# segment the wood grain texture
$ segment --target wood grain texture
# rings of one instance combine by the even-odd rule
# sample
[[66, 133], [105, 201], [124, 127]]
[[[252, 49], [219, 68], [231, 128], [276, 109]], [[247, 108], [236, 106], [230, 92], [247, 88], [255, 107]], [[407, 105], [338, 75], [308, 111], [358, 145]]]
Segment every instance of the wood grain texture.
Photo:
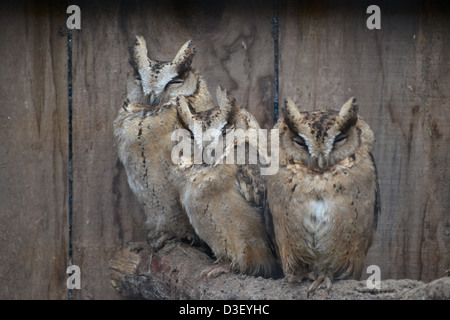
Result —
[[38, 3], [30, 1], [0, 2], [0, 40], [1, 44], [0, 82], [0, 182], [0, 299], [62, 299], [67, 297], [66, 272], [68, 253], [67, 218], [67, 82], [66, 76], [67, 64], [66, 38], [58, 33], [59, 28], [65, 26], [65, 8], [56, 3]]
[[334, 2], [330, 1], [314, 1], [307, 4], [288, 1], [282, 3], [280, 11], [280, 101], [290, 96], [305, 110], [328, 108], [338, 109], [351, 96], [356, 96], [360, 109], [360, 115], [371, 125], [377, 139], [375, 155], [380, 180], [382, 211], [377, 232], [377, 238], [367, 257], [366, 265], [376, 264], [380, 266], [383, 279], [394, 278], [408, 278], [428, 281], [445, 275], [445, 270], [450, 267], [450, 188], [448, 164], [450, 160], [450, 104], [449, 100], [450, 74], [450, 8], [448, 3], [420, 1], [404, 3], [381, 2], [381, 30], [369, 30], [366, 26], [366, 9], [371, 3], [367, 1]]
[[94, 298], [111, 299], [120, 298], [110, 283], [108, 264], [112, 255], [125, 242], [145, 239], [144, 214], [128, 185], [124, 169], [117, 159], [117, 154], [113, 147], [113, 121], [121, 105], [125, 87], [125, 77], [130, 68], [128, 50], [135, 35], [140, 34], [146, 38], [150, 56], [159, 60], [171, 60], [185, 40], [193, 39], [198, 52], [194, 60], [194, 65], [204, 76], [212, 93], [218, 84], [230, 90], [242, 106], [251, 109], [261, 122], [268, 127], [272, 124], [273, 87], [272, 82], [273, 57], [271, 27], [271, 17], [272, 5], [262, 5], [258, 2], [200, 2], [160, 1], [148, 2], [138, 1], [105, 2], [78, 2], [82, 12], [82, 29], [73, 33], [73, 56], [74, 176], [73, 263], [80, 266], [82, 273], [82, 290], [73, 290], [74, 298], [90, 299]]

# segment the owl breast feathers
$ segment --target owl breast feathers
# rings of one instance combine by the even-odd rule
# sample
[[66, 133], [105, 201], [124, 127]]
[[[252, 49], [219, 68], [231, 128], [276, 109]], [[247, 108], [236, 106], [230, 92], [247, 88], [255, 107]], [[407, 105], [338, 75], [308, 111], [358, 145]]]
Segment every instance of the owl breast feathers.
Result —
[[376, 227], [379, 201], [378, 182], [372, 151], [374, 140], [374, 136], [367, 123], [358, 116], [356, 101], [352, 98], [338, 111], [299, 112], [291, 100], [287, 100], [284, 106], [283, 113], [275, 127], [279, 129], [280, 141], [280, 159], [284, 160], [277, 174], [267, 178], [268, 201], [273, 219], [274, 231], [285, 276], [291, 281], [299, 281], [312, 274], [317, 280], [309, 287], [312, 292], [324, 279], [329, 287], [333, 279], [359, 278], [367, 251], [372, 241], [373, 231]]

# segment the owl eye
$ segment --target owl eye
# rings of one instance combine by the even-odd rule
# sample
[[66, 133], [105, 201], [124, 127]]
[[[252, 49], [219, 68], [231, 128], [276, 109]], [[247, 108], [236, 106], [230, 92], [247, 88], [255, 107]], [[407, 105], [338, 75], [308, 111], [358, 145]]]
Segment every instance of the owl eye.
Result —
[[348, 134], [340, 134], [335, 138], [334, 143], [335, 146], [336, 144], [341, 142], [345, 142], [348, 137]]
[[298, 136], [294, 138], [293, 139], [293, 140], [296, 144], [300, 146], [300, 147], [307, 148], [307, 145], [305, 141], [302, 137]]
[[178, 78], [175, 78], [173, 79], [166, 84], [168, 85], [179, 84], [183, 83], [183, 80]]

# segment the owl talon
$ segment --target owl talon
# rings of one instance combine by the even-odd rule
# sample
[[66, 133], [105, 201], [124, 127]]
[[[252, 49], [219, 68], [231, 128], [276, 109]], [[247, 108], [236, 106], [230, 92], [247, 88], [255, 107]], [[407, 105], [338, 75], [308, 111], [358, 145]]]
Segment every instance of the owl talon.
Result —
[[185, 238], [185, 239], [189, 244], [191, 246], [195, 245], [197, 243], [197, 239], [198, 240], [196, 235], [191, 233], [188, 233]]
[[148, 245], [151, 247], [151, 251], [154, 253], [155, 253], [161, 249], [172, 237], [167, 234], [165, 234], [160, 237], [155, 239], [155, 238], [148, 237], [147, 240]]
[[317, 278], [316, 274], [314, 272], [310, 272], [309, 274], [308, 272], [307, 278], [312, 281], [315, 281]]
[[286, 276], [286, 280], [290, 283], [298, 283], [302, 282], [303, 278], [304, 277], [300, 275], [296, 275], [290, 274]]
[[325, 280], [326, 288], [326, 293], [325, 297], [328, 296], [329, 293], [332, 285], [332, 281], [330, 277], [328, 276], [320, 275], [311, 285], [308, 290], [307, 294], [307, 298], [310, 297], [310, 294], [314, 293], [314, 292]]
[[206, 276], [208, 278], [215, 278], [219, 276], [221, 274], [226, 274], [230, 272], [232, 270], [231, 269], [230, 265], [214, 265], [212, 266], [207, 268], [203, 270], [200, 274], [200, 278], [202, 278]]
[[309, 295], [314, 292], [317, 288], [324, 280], [325, 277], [322, 275], [321, 275], [314, 281], [308, 289], [307, 296], [307, 297], [311, 296]]

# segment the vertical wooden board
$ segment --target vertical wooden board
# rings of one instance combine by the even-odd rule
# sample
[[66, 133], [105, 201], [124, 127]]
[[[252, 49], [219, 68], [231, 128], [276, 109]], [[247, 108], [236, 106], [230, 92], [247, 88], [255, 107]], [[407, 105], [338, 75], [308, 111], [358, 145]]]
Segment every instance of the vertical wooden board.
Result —
[[126, 241], [145, 240], [144, 213], [129, 188], [123, 167], [119, 162], [114, 148], [113, 129], [113, 122], [121, 103], [124, 92], [126, 75], [128, 70], [128, 51], [127, 44], [121, 35], [118, 17], [119, 13], [119, 3], [94, 2], [96, 3], [81, 2], [81, 30], [72, 30], [73, 94], [73, 205], [72, 228], [73, 263], [81, 267], [81, 290], [73, 290], [73, 299], [116, 299], [120, 297], [109, 283], [109, 260], [117, 249]]
[[[171, 59], [187, 39], [193, 39], [198, 51], [193, 64], [205, 76], [212, 94], [218, 84], [229, 89], [243, 106], [255, 111], [257, 117], [267, 126], [271, 125], [273, 91], [271, 81], [273, 64], [270, 17], [272, 7], [251, 2], [244, 4], [243, 11], [237, 2], [192, 2], [158, 1], [150, 2], [138, 1], [106, 2], [79, 2], [82, 14], [82, 29], [73, 33], [73, 109], [74, 197], [73, 228], [73, 263], [81, 266], [82, 278], [82, 290], [74, 290], [74, 298], [120, 298], [109, 283], [109, 260], [123, 243], [145, 239], [144, 214], [128, 185], [126, 175], [113, 147], [113, 121], [121, 105], [125, 87], [126, 74], [130, 70], [128, 49], [135, 35], [141, 34], [146, 38], [150, 56], [156, 59], [165, 60]], [[256, 11], [250, 12], [253, 7]]]
[[374, 155], [377, 163], [381, 189], [382, 211], [377, 232], [377, 239], [370, 251], [365, 263], [380, 265], [383, 278], [407, 278], [428, 280], [443, 276], [450, 265], [449, 240], [450, 185], [448, 181], [449, 142], [450, 136], [450, 109], [448, 88], [450, 84], [449, 65], [450, 61], [449, 48], [449, 6], [442, 3], [408, 2], [381, 2], [381, 30], [369, 30], [366, 26], [366, 9], [371, 3], [364, 1], [345, 2], [319, 1], [307, 3], [283, 2], [280, 15], [280, 102], [290, 95], [305, 110], [328, 108], [338, 109], [351, 96], [357, 96], [361, 116], [371, 125], [377, 139]]
[[65, 7], [53, 2], [41, 3], [17, 1], [0, 3], [0, 39], [1, 45], [0, 81], [0, 173], [0, 299], [62, 299], [67, 297], [66, 272], [68, 252], [67, 211], [67, 82], [66, 76], [67, 64], [66, 38], [58, 33], [59, 28], [65, 26]]

